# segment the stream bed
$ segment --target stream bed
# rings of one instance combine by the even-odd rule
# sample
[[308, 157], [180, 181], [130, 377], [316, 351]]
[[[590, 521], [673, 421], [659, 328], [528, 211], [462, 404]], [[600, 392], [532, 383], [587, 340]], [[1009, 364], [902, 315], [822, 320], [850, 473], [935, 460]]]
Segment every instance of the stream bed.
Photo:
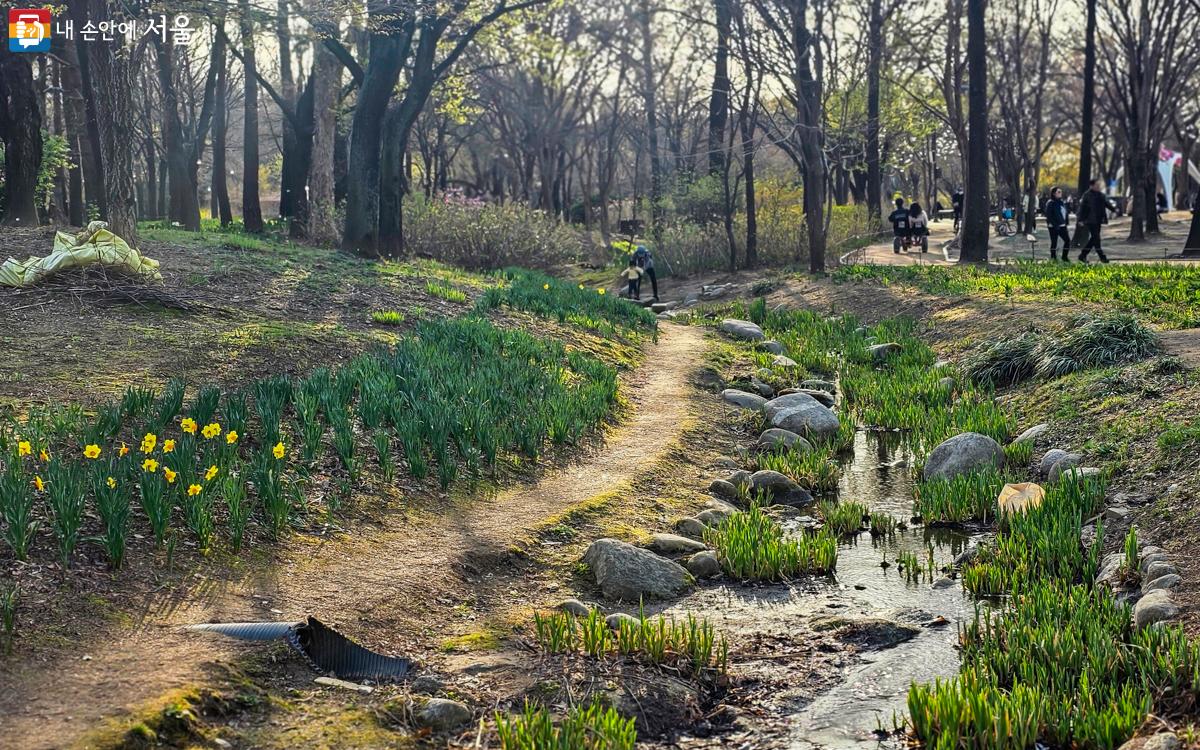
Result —
[[[954, 675], [960, 666], [956, 646], [959, 623], [974, 616], [975, 604], [965, 597], [959, 582], [935, 588], [927, 575], [919, 582], [909, 582], [895, 564], [900, 552], [913, 552], [924, 563], [931, 547], [938, 571], [976, 539], [962, 531], [911, 526], [888, 538], [874, 539], [865, 531], [840, 543], [836, 574], [771, 585], [728, 584], [705, 587], [669, 608], [668, 613], [703, 615], [734, 644], [754, 642], [758, 655], [739, 665], [781, 687], [759, 699], [768, 716], [783, 716], [783, 726], [772, 729], [769, 746], [799, 749], [869, 747], [881, 743], [875, 729], [891, 730], [894, 719], [903, 721], [908, 685]], [[836, 498], [856, 501], [908, 523], [912, 508], [913, 486], [909, 467], [912, 457], [894, 433], [857, 432], [852, 457], [845, 463]], [[920, 628], [916, 635], [895, 645], [831, 654], [800, 645], [811, 641], [813, 621], [832, 616], [849, 619], [878, 618]], [[801, 519], [783, 522], [786, 528], [802, 534]], [[929, 624], [942, 617], [946, 624]]]

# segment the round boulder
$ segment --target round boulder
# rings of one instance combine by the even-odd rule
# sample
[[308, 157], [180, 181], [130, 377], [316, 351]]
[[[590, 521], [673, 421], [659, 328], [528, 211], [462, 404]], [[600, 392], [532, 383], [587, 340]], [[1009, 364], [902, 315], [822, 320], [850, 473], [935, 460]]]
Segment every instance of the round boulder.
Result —
[[752, 322], [738, 319], [724, 319], [720, 325], [720, 329], [725, 332], [736, 338], [748, 340], [760, 341], [765, 338], [763, 331], [758, 325]]
[[778, 355], [782, 355], [784, 352], [784, 348], [780, 342], [773, 340], [765, 340], [760, 344], [761, 348], [770, 353]]
[[1068, 455], [1067, 451], [1055, 448], [1047, 451], [1043, 456], [1039, 464], [1039, 471], [1042, 476], [1048, 477], [1051, 469], [1057, 461]]
[[1050, 467], [1047, 474], [1048, 480], [1053, 483], [1059, 481], [1066, 470], [1077, 467], [1082, 459], [1082, 455], [1078, 453], [1067, 453], [1056, 460]]
[[703, 543], [686, 537], [673, 534], [661, 533], [655, 533], [652, 538], [648, 548], [655, 553], [671, 557], [699, 552], [708, 549]]
[[720, 575], [721, 569], [717, 556], [712, 551], [703, 551], [695, 554], [687, 561], [687, 568], [690, 573], [698, 579], [708, 579]]
[[590, 569], [597, 584], [605, 597], [611, 600], [630, 601], [668, 599], [681, 595], [690, 589], [693, 582], [692, 578], [683, 567], [648, 550], [612, 538], [605, 538], [594, 541], [581, 559]]
[[704, 533], [707, 528], [706, 524], [698, 518], [684, 518], [676, 521], [675, 526], [676, 530], [681, 534], [685, 536], [697, 539], [702, 538]]
[[1049, 430], [1050, 426], [1046, 423], [1041, 423], [1028, 428], [1011, 441], [1014, 444], [1029, 442], [1033, 442]]
[[923, 476], [926, 481], [935, 478], [948, 478], [988, 468], [1002, 468], [1004, 463], [1004, 453], [1002, 448], [994, 439], [978, 433], [968, 432], [952, 437], [940, 444], [929, 454], [924, 467]]
[[902, 346], [899, 343], [891, 342], [877, 344], [871, 345], [866, 349], [876, 363], [885, 361], [892, 355], [900, 351]]
[[435, 731], [448, 731], [463, 725], [472, 720], [472, 712], [465, 704], [453, 700], [441, 698], [429, 698], [416, 713], [417, 724]]
[[1133, 611], [1134, 625], [1138, 630], [1175, 617], [1179, 612], [1179, 608], [1172, 600], [1167, 590], [1163, 589], [1157, 589], [1148, 592], [1137, 601]]
[[759, 395], [736, 389], [725, 389], [721, 394], [724, 401], [740, 408], [757, 411], [762, 409], [767, 400]]
[[810, 441], [834, 435], [838, 432], [840, 425], [837, 415], [807, 393], [793, 393], [767, 401], [763, 408], [768, 424], [772, 427], [790, 431]]
[[560, 603], [557, 608], [561, 611], [579, 617], [586, 617], [592, 609], [578, 599], [567, 599]]
[[761, 451], [780, 450], [793, 450], [804, 453], [812, 451], [813, 447], [807, 440], [793, 432], [777, 428], [769, 428], [761, 433], [756, 444], [757, 449]]

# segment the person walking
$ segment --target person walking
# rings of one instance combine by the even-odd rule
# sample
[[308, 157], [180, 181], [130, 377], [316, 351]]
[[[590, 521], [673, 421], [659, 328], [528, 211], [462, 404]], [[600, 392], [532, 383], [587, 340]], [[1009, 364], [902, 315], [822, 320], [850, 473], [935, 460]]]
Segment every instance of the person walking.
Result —
[[1102, 263], [1108, 263], [1109, 259], [1102, 250], [1101, 241], [1101, 227], [1108, 223], [1108, 212], [1117, 210], [1104, 193], [1104, 182], [1100, 179], [1093, 179], [1090, 184], [1089, 190], [1084, 193], [1080, 200], [1078, 220], [1087, 227], [1089, 234], [1088, 240], [1082, 250], [1079, 258], [1080, 262], [1086, 263], [1089, 252], [1094, 249]]
[[1056, 187], [1051, 190], [1050, 198], [1046, 202], [1043, 210], [1050, 238], [1050, 252], [1052, 260], [1057, 260], [1057, 247], [1060, 239], [1062, 243], [1062, 258], [1063, 262], [1069, 262], [1069, 253], [1070, 239], [1067, 227], [1068, 219], [1068, 208], [1063, 199], [1063, 189]]
[[652, 287], [653, 301], [659, 301], [659, 296], [653, 258], [649, 250], [643, 245], [638, 245], [633, 256], [635, 263], [651, 281]]
[[621, 274], [621, 278], [627, 282], [626, 297], [633, 300], [640, 300], [640, 285], [643, 274], [643, 270], [636, 264], [635, 258], [631, 257], [629, 260], [628, 266]]
[[959, 186], [952, 195], [952, 205], [954, 217], [954, 230], [956, 234], [960, 227], [963, 211], [965, 197], [963, 189]]

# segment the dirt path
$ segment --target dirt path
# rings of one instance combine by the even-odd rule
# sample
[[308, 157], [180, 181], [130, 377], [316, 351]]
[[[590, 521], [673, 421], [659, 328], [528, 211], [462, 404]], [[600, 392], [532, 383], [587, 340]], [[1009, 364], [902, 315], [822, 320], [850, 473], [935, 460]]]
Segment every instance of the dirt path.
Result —
[[11, 748], [54, 748], [79, 746], [79, 738], [107, 717], [119, 717], [177, 688], [194, 685], [221, 674], [221, 667], [250, 647], [229, 640], [179, 632], [179, 625], [192, 622], [254, 620], [297, 620], [310, 613], [336, 624], [370, 646], [403, 654], [412, 653], [439, 632], [456, 604], [475, 595], [473, 587], [500, 572], [510, 548], [540, 522], [580, 502], [625, 484], [643, 464], [655, 461], [678, 436], [689, 406], [688, 381], [701, 362], [704, 346], [702, 330], [666, 324], [656, 345], [649, 346], [645, 365], [632, 375], [624, 393], [633, 406], [631, 416], [610, 434], [603, 446], [533, 485], [513, 489], [420, 523], [401, 523], [372, 535], [289, 550], [283, 563], [248, 575], [236, 583], [204, 579], [187, 600], [177, 601], [165, 596], [146, 601], [143, 616], [108, 633], [112, 640], [102, 645], [80, 632], [77, 647], [56, 662], [19, 665], [0, 695], [0, 725]]

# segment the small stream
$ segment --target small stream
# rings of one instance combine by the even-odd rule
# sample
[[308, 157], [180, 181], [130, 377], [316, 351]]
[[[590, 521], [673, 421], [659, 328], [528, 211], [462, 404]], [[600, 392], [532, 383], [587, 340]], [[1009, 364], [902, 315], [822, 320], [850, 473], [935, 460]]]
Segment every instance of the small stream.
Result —
[[[873, 730], [892, 728], [893, 716], [903, 719], [908, 685], [956, 674], [960, 663], [956, 647], [958, 624], [973, 617], [975, 605], [964, 596], [960, 585], [934, 589], [928, 579], [909, 584], [894, 563], [900, 551], [911, 551], [925, 562], [930, 544], [939, 570], [973, 541], [971, 536], [958, 531], [917, 526], [896, 532], [895, 538], [875, 541], [866, 531], [840, 545], [836, 574], [830, 578], [802, 579], [785, 585], [763, 586], [725, 585], [705, 588], [670, 609], [703, 614], [720, 630], [736, 638], [752, 637], [774, 643], [784, 653], [798, 628], [806, 633], [808, 620], [816, 616], [881, 617], [917, 625], [943, 616], [950, 623], [940, 627], [922, 627], [917, 637], [890, 648], [864, 651], [854, 657], [832, 659], [832, 688], [813, 696], [801, 689], [781, 691], [771, 697], [770, 713], [783, 713], [787, 724], [786, 737], [781, 746], [795, 749], [872, 747], [881, 744]], [[912, 458], [896, 433], [857, 432], [852, 456], [844, 465], [837, 498], [861, 502], [873, 511], [884, 511], [905, 522], [911, 517], [913, 486], [909, 466]], [[810, 670], [804, 655], [798, 653], [794, 660], [780, 659], [779, 670]], [[783, 524], [801, 534], [796, 521]], [[892, 566], [880, 567], [885, 557]]]

